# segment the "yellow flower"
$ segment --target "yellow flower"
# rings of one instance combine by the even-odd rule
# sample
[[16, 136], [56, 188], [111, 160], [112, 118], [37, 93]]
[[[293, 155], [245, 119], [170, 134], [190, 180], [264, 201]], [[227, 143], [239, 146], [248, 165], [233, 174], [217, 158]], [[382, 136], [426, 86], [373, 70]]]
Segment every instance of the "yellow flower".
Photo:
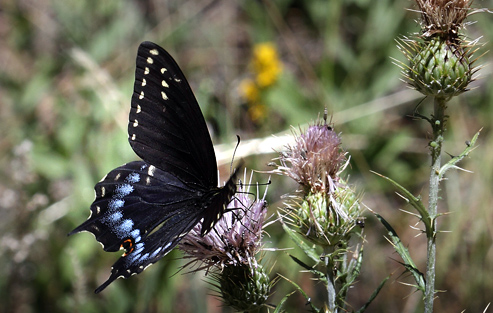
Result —
[[254, 75], [255, 75], [255, 79], [246, 79], [242, 80], [239, 86], [239, 91], [248, 104], [248, 113], [253, 122], [257, 122], [261, 121], [266, 117], [268, 109], [262, 101], [261, 97], [263, 92], [270, 86], [276, 82], [282, 70], [282, 64], [278, 56], [275, 46], [271, 43], [262, 43], [254, 46], [252, 59], [250, 65]]
[[260, 88], [264, 88], [269, 86], [273, 84], [277, 81], [279, 75], [282, 70], [282, 64], [279, 59], [275, 46], [271, 43], [262, 43], [255, 45], [253, 53], [253, 62], [252, 60], [253, 69], [256, 74], [256, 81], [259, 87]]
[[265, 105], [258, 103], [250, 106], [248, 110], [249, 115], [252, 121], [257, 122], [261, 120], [266, 116], [267, 112]]
[[239, 88], [241, 93], [243, 96], [249, 103], [253, 103], [258, 101], [259, 99], [259, 90], [257, 86], [253, 80], [249, 79], [244, 79], [240, 84]]

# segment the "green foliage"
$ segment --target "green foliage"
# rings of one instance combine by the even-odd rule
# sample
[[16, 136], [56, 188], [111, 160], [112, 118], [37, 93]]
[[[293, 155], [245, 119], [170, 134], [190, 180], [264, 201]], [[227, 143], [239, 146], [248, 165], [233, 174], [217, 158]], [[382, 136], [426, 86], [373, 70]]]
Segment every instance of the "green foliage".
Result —
[[403, 263], [404, 268], [411, 273], [414, 278], [416, 282], [416, 288], [423, 292], [425, 291], [425, 283], [424, 276], [419, 270], [416, 266], [408, 250], [402, 242], [396, 232], [392, 227], [383, 217], [376, 213], [375, 215], [381, 222], [388, 231], [389, 240], [392, 244], [397, 253], [402, 257]]

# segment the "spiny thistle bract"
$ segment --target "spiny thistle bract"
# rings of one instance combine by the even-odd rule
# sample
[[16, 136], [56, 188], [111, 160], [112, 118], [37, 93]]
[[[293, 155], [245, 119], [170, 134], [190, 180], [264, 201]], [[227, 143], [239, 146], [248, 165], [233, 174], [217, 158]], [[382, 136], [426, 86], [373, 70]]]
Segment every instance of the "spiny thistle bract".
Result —
[[398, 42], [398, 47], [407, 58], [408, 64], [397, 61], [397, 65], [402, 69], [405, 80], [409, 85], [426, 96], [438, 97], [447, 100], [468, 90], [467, 86], [474, 80], [473, 75], [479, 68], [473, 66], [477, 59], [473, 59], [473, 54], [478, 50], [475, 49], [476, 41], [466, 41], [460, 31], [464, 26], [464, 20], [469, 14], [472, 1], [468, 0], [416, 0], [421, 14], [421, 20], [422, 34], [413, 38], [401, 38]]
[[253, 268], [246, 265], [230, 266], [225, 267], [221, 273], [213, 273], [213, 279], [219, 284], [217, 286], [221, 293], [221, 297], [225, 305], [229, 306], [239, 311], [245, 312], [258, 310], [263, 306], [269, 296], [271, 284], [269, 278], [262, 265], [259, 264]]
[[361, 208], [358, 201], [359, 199], [351, 188], [344, 183], [336, 187], [331, 194], [321, 193], [309, 193], [304, 199], [299, 202], [295, 201], [288, 203], [289, 208], [286, 218], [290, 225], [312, 242], [321, 246], [330, 246], [341, 245], [345, 247], [354, 231], [360, 228], [355, 228], [361, 215]]

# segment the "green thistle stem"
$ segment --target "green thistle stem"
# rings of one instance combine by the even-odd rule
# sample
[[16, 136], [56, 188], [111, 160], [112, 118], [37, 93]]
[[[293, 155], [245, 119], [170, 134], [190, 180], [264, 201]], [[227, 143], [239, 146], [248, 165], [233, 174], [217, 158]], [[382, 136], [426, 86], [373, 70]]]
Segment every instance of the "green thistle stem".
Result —
[[436, 249], [436, 225], [439, 185], [440, 179], [439, 175], [441, 164], [441, 150], [443, 142], [443, 134], [444, 136], [446, 118], [445, 116], [446, 102], [444, 98], [435, 97], [434, 104], [434, 114], [432, 120], [433, 136], [433, 140], [430, 144], [432, 163], [430, 174], [430, 179], [429, 202], [428, 210], [432, 226], [432, 232], [428, 235], [427, 242], [427, 261], [426, 278], [425, 301], [425, 313], [432, 313], [435, 293], [435, 279]]
[[328, 306], [329, 312], [333, 313], [337, 313], [336, 299], [337, 295], [334, 278], [333, 271], [333, 251], [332, 247], [327, 247], [325, 253], [326, 253], [325, 258], [327, 285]]

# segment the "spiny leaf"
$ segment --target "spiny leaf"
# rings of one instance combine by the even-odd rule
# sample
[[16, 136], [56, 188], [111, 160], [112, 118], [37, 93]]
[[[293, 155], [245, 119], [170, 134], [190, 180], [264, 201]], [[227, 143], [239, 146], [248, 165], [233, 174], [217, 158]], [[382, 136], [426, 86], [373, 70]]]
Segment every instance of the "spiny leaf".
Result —
[[279, 303], [276, 307], [273, 313], [279, 313], [284, 311], [281, 311], [284, 304], [287, 301], [288, 297], [295, 293], [297, 291], [294, 291], [290, 293], [283, 297]]
[[294, 231], [287, 226], [287, 225], [283, 223], [282, 226], [284, 230], [298, 247], [303, 250], [304, 253], [310, 258], [318, 264], [320, 261], [320, 257], [316, 252], [314, 248], [306, 244], [300, 237], [296, 235]]
[[383, 178], [388, 181], [392, 184], [397, 188], [408, 203], [409, 203], [417, 210], [421, 217], [421, 219], [425, 225], [426, 234], [428, 238], [432, 237], [434, 234], [433, 224], [429, 214], [420, 198], [415, 196], [405, 188], [393, 180], [388, 177], [382, 175], [378, 173], [371, 171], [373, 173]]
[[301, 287], [294, 282], [287, 278], [279, 274], [278, 275], [283, 278], [294, 286], [305, 298], [307, 300], [307, 304], [309, 304], [312, 310], [312, 312], [320, 312], [320, 310], [315, 307], [311, 301], [311, 298], [305, 293]]
[[389, 275], [381, 282], [377, 288], [372, 294], [366, 303], [357, 311], [354, 313], [360, 313], [364, 312], [371, 303], [376, 297], [385, 284], [391, 276], [392, 275]]
[[448, 162], [442, 166], [439, 172], [439, 177], [440, 181], [444, 176], [445, 172], [451, 168], [459, 168], [455, 165], [458, 163], [462, 160], [467, 156], [468, 156], [470, 152], [476, 148], [475, 144], [482, 129], [482, 127], [474, 136], [468, 144], [464, 151], [459, 155], [454, 157]]
[[290, 255], [289, 255], [295, 262], [304, 268], [308, 271], [312, 273], [317, 276], [320, 281], [326, 282], [327, 280], [325, 274], [319, 271], [308, 265], [294, 256]]
[[403, 264], [406, 269], [413, 275], [417, 284], [416, 287], [423, 292], [425, 291], [425, 283], [424, 276], [417, 268], [411, 257], [409, 252], [407, 248], [405, 247], [395, 231], [387, 221], [383, 217], [376, 213], [374, 213], [376, 216], [388, 231], [389, 239], [397, 253], [399, 254], [404, 262]]

